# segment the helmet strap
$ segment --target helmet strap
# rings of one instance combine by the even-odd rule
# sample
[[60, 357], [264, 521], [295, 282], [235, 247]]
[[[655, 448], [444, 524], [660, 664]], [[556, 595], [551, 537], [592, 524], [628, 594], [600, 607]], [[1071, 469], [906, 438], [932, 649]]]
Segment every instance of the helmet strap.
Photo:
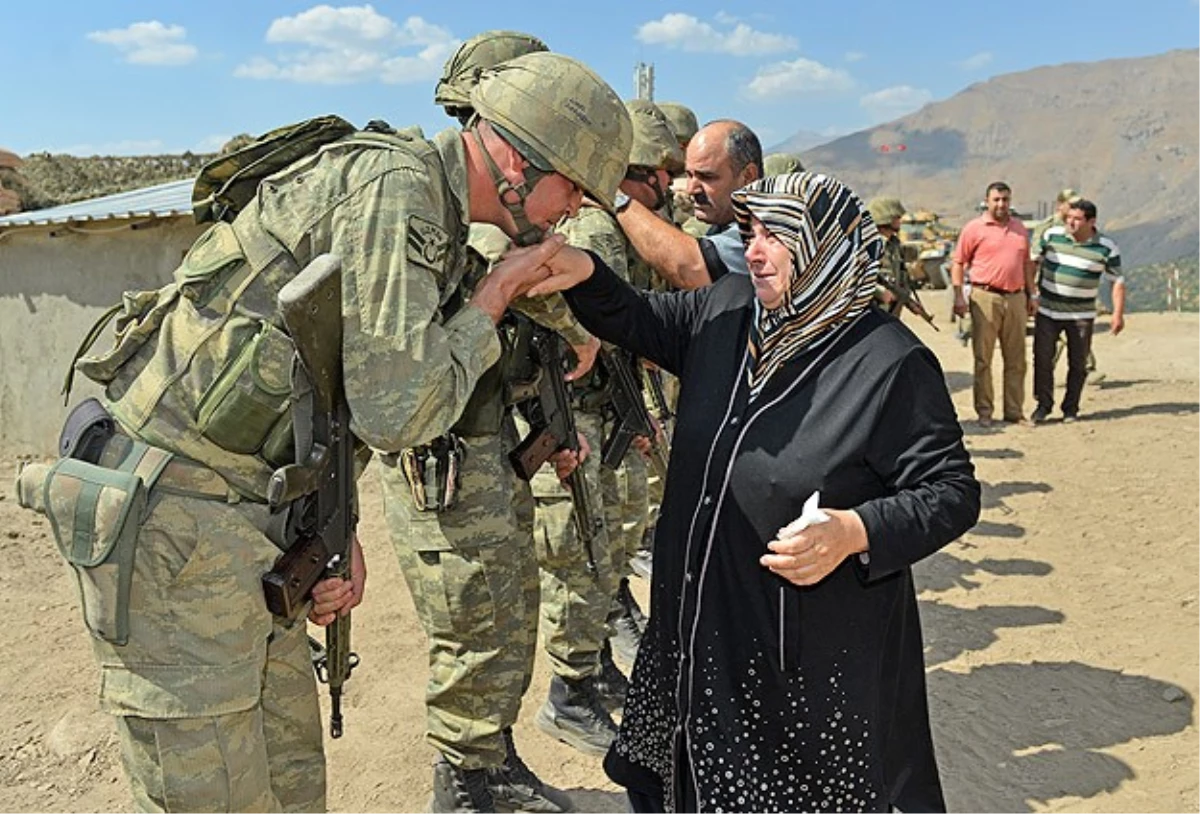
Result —
[[473, 125], [467, 128], [477, 143], [496, 188], [499, 200], [512, 217], [517, 228], [517, 233], [512, 239], [517, 246], [527, 246], [539, 243], [545, 237], [545, 231], [532, 223], [529, 219], [525, 210], [525, 202], [539, 180], [553, 173], [544, 172], [527, 162], [523, 170], [524, 180], [518, 184], [514, 184], [506, 178], [485, 146], [477, 128]]

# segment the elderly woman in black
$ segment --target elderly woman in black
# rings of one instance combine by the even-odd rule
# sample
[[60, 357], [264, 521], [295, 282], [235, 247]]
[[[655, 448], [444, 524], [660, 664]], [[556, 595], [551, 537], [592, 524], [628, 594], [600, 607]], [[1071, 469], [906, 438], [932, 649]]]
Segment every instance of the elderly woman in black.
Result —
[[921, 632], [910, 566], [967, 531], [978, 518], [980, 491], [936, 357], [904, 325], [871, 306], [882, 241], [859, 199], [845, 185], [823, 174], [797, 173], [760, 180], [733, 194], [751, 275], [728, 275], [703, 290], [662, 294], [638, 292], [621, 282], [596, 257], [565, 247], [554, 257], [545, 290], [575, 285], [566, 298], [587, 329], [679, 375], [682, 386], [666, 491], [655, 538], [650, 623], [633, 672], [619, 737], [604, 762], [610, 776], [629, 790], [634, 810], [724, 811], [944, 811], [927, 710]]

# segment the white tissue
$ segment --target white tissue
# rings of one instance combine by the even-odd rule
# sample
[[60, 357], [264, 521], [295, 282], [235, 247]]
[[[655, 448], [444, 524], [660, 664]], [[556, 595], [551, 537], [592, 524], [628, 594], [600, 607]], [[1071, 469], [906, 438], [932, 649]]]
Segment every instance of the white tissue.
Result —
[[794, 535], [813, 525], [829, 521], [830, 517], [819, 508], [820, 498], [820, 491], [815, 491], [804, 503], [801, 514], [798, 518], [779, 530], [777, 538]]

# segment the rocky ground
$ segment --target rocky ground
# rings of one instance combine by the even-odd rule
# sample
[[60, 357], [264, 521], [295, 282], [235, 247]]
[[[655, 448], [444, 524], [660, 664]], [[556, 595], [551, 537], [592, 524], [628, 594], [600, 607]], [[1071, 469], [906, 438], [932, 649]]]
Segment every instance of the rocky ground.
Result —
[[[950, 809], [986, 811], [1197, 811], [1198, 743], [1195, 708], [1198, 686], [1197, 546], [1199, 325], [1195, 314], [1134, 314], [1119, 338], [1100, 331], [1095, 346], [1106, 381], [1085, 391], [1084, 420], [1069, 426], [1056, 421], [1035, 428], [963, 426], [984, 488], [984, 514], [975, 529], [919, 566], [931, 711]], [[10, 632], [0, 672], [6, 702], [0, 708], [0, 811], [129, 811], [111, 722], [95, 709], [96, 674], [68, 575], [61, 564], [44, 520], [18, 509], [7, 475], [0, 486], [0, 606]], [[428, 801], [432, 752], [422, 740], [424, 648], [412, 605], [383, 531], [378, 488], [369, 473], [365, 482], [363, 538], [371, 570], [367, 599], [355, 616], [355, 647], [364, 660], [348, 686], [347, 735], [328, 746], [332, 811], [420, 811]], [[581, 811], [624, 811], [622, 799], [601, 772], [598, 759], [581, 755], [539, 733], [532, 720], [547, 688], [548, 669], [541, 659], [516, 732], [524, 757], [546, 779], [570, 791]], [[970, 418], [970, 355], [944, 326], [939, 334], [920, 324], [914, 329], [939, 353], [961, 417]], [[12, 473], [16, 459], [0, 459], [0, 471]]]

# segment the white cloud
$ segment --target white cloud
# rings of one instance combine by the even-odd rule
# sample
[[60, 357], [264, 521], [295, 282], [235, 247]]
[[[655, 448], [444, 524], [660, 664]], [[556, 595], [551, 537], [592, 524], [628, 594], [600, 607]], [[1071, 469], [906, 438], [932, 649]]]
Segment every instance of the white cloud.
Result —
[[888, 88], [864, 95], [860, 100], [860, 106], [870, 114], [875, 122], [890, 121], [917, 110], [932, 100], [932, 93], [925, 89], [920, 89], [905, 85]]
[[844, 61], [851, 63], [862, 61], [868, 57], [865, 53], [858, 51], [847, 51], [844, 55]]
[[750, 56], [789, 51], [797, 48], [797, 41], [791, 36], [758, 31], [726, 14], [718, 14], [716, 20], [727, 30], [721, 30], [691, 15], [679, 13], [668, 13], [660, 19], [642, 24], [638, 29], [636, 37], [642, 43], [693, 52], [723, 53], [738, 56]]
[[[448, 30], [413, 15], [399, 24], [374, 10], [371, 5], [336, 8], [321, 4], [294, 16], [277, 18], [268, 27], [266, 41], [281, 47], [273, 56], [255, 56], [235, 68], [234, 75], [242, 78], [280, 80], [319, 84], [344, 84], [373, 81], [395, 84], [429, 81], [439, 78], [444, 62], [460, 43]], [[405, 49], [417, 49], [412, 53], [405, 53]]]
[[90, 32], [85, 36], [92, 41], [113, 46], [123, 54], [126, 62], [147, 65], [183, 65], [192, 62], [198, 54], [198, 49], [186, 42], [186, 29], [177, 25], [165, 25], [159, 21], [136, 22], [125, 28]]
[[983, 51], [977, 53], [958, 63], [959, 67], [965, 70], [977, 70], [989, 64], [993, 58], [993, 54], [988, 51]]
[[828, 67], [812, 60], [801, 58], [795, 60], [776, 63], [761, 67], [745, 89], [749, 96], [758, 99], [769, 99], [845, 91], [854, 88], [854, 82], [848, 73], [842, 70]]

